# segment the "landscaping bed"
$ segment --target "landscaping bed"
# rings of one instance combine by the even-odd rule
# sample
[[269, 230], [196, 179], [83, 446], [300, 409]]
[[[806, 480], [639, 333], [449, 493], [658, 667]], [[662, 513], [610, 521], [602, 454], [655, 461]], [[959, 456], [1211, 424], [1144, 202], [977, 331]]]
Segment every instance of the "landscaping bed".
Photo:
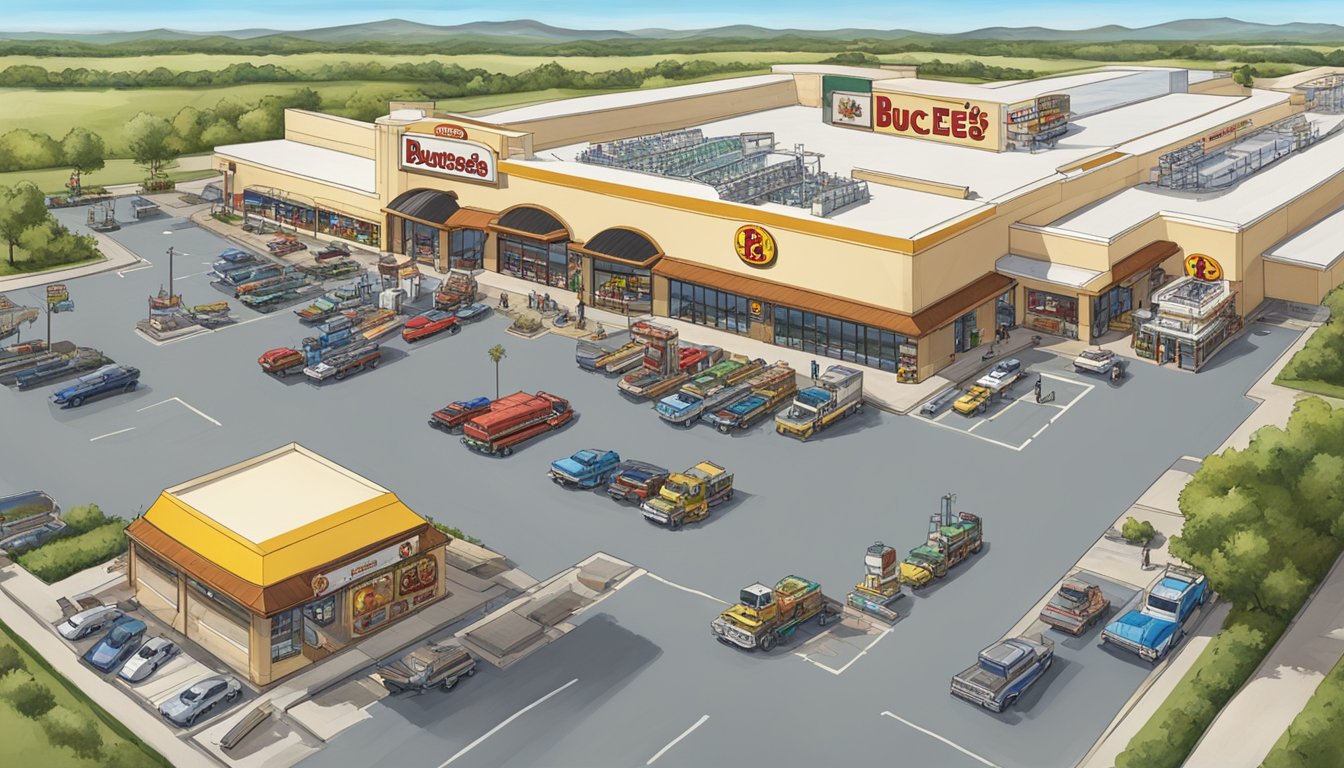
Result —
[[83, 505], [72, 509], [62, 517], [67, 525], [65, 534], [17, 556], [16, 561], [23, 567], [48, 584], [59, 581], [81, 571], [108, 561], [126, 552], [129, 546], [124, 530], [126, 524], [123, 520], [106, 516], [96, 505]]
[[1320, 684], [1311, 698], [1273, 747], [1262, 764], [1262, 768], [1315, 768], [1344, 765], [1344, 659], [1340, 660]]
[[1336, 288], [1321, 302], [1331, 310], [1331, 318], [1309, 338], [1303, 349], [1296, 353], [1275, 379], [1276, 384], [1337, 398], [1344, 398], [1344, 320], [1339, 319], [1344, 315], [1344, 289]]

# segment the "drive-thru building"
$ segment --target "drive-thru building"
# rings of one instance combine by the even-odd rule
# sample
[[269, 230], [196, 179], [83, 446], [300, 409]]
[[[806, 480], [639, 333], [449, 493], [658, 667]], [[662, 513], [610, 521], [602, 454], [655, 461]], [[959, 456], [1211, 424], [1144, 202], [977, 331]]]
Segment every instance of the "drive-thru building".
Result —
[[[1323, 236], [1293, 239], [1344, 207], [1344, 79], [1327, 67], [1248, 90], [1224, 74], [1163, 68], [1119, 67], [1028, 81], [977, 85], [919, 79], [913, 70], [787, 64], [766, 75], [549, 102], [472, 117], [435, 112], [431, 104], [399, 104], [373, 124], [309, 112], [288, 111], [285, 139], [216, 148], [229, 199], [234, 207], [324, 234], [364, 241], [438, 269], [465, 268], [499, 272], [616, 312], [659, 315], [885, 371], [911, 382], [925, 379], [1009, 325], [1091, 342], [1111, 333], [1131, 334], [1153, 360], [1196, 369], [1240, 328], [1245, 317], [1271, 298], [1313, 303], [1344, 279], [1343, 247], [1322, 247]], [[1226, 297], [1199, 331], [1170, 326], [1193, 295]], [[1216, 287], [1162, 291], [1183, 276]]]
[[395, 494], [294, 443], [168, 489], [127, 530], [131, 540], [129, 578], [142, 607], [261, 686], [278, 680], [445, 597], [444, 550], [449, 538], [407, 507]]

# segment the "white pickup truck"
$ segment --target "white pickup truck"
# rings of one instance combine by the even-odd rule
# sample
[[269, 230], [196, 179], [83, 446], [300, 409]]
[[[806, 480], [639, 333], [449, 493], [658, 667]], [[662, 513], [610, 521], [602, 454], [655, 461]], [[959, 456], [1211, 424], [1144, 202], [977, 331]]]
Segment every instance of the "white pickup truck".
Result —
[[1078, 372], [1083, 373], [1106, 374], [1110, 373], [1117, 363], [1117, 357], [1114, 351], [1099, 348], [1084, 350], [1073, 362], [1074, 369]]
[[1000, 362], [989, 372], [977, 380], [976, 384], [1000, 395], [1024, 376], [1024, 370], [1020, 360], [1014, 358]]

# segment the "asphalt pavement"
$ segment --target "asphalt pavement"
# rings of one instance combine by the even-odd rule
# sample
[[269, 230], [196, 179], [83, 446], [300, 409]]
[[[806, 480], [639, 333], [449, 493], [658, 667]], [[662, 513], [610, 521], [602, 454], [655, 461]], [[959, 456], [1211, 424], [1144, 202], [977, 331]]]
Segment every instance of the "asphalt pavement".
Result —
[[[1022, 401], [973, 432], [867, 409], [805, 444], [775, 434], [768, 422], [731, 437], [703, 425], [688, 429], [666, 426], [649, 407], [618, 396], [614, 380], [577, 369], [572, 339], [512, 337], [498, 316], [409, 348], [397, 338], [380, 368], [331, 385], [269, 378], [256, 365], [261, 352], [311, 336], [288, 309], [262, 316], [234, 305], [240, 324], [159, 346], [133, 333], [149, 296], [167, 281], [166, 249], [175, 246], [177, 288], [189, 304], [218, 300], [204, 272], [228, 242], [173, 218], [130, 223], [111, 235], [151, 263], [69, 281], [77, 311], [54, 316], [54, 337], [93, 347], [142, 371], [140, 390], [64, 411], [47, 404], [48, 389], [0, 392], [0, 421], [6, 424], [0, 492], [45, 488], [66, 508], [90, 501], [127, 518], [148, 507], [162, 489], [289, 442], [298, 442], [394, 490], [413, 509], [479, 537], [535, 576], [546, 577], [602, 549], [679, 585], [727, 600], [753, 581], [772, 583], [792, 572], [819, 581], [838, 599], [862, 576], [864, 549], [876, 539], [905, 550], [922, 543], [942, 493], [956, 492], [956, 507], [984, 517], [986, 547], [944, 580], [897, 605], [904, 619], [860, 656], [823, 637], [804, 650], [848, 654], [824, 669], [791, 644], [769, 655], [741, 653], [713, 642], [707, 626], [721, 605], [646, 576], [587, 612], [579, 629], [507, 671], [486, 670], [451, 693], [372, 704], [371, 719], [339, 735], [304, 765], [398, 764], [436, 768], [459, 753], [454, 765], [561, 766], [639, 765], [681, 737], [655, 760], [660, 767], [751, 761], [788, 765], [899, 759], [940, 766], [1066, 766], [1079, 759], [1149, 671], [1145, 663], [1095, 651], [1096, 629], [1077, 657], [1071, 649], [1014, 709], [996, 716], [948, 696], [948, 680], [1019, 619], [1125, 509], [1179, 456], [1206, 456], [1254, 409], [1244, 393], [1297, 335], [1283, 328], [1253, 325], [1199, 375], [1135, 364], [1122, 384], [1073, 375], [1067, 362], [1035, 349], [1019, 355], [1027, 365], [1061, 379], [1056, 409]], [[599, 492], [564, 491], [545, 477], [549, 461], [591, 446], [678, 469], [708, 458], [735, 471], [737, 494], [707, 520], [674, 532], [655, 527]], [[579, 416], [568, 428], [525, 445], [508, 459], [481, 456], [426, 425], [427, 414], [449, 401], [494, 393], [495, 370], [485, 351], [498, 342], [508, 351], [499, 368], [501, 392], [544, 390], [569, 398]], [[78, 228], [85, 214], [76, 210], [57, 213]], [[9, 296], [32, 305], [35, 289]], [[1033, 401], [1029, 382], [1014, 396]]]

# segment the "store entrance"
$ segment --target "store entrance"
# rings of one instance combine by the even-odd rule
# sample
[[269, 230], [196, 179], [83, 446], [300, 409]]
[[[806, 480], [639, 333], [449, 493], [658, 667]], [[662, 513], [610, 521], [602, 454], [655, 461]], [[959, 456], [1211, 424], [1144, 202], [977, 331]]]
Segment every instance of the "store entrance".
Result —
[[958, 353], [967, 351], [979, 345], [979, 332], [976, 326], [976, 312], [973, 310], [958, 318], [954, 323], [954, 351]]
[[996, 324], [998, 327], [1011, 329], [1016, 327], [1016, 313], [1014, 299], [1014, 290], [1010, 289], [996, 299]]
[[1094, 340], [1105, 334], [1109, 330], [1128, 330], [1130, 326], [1133, 294], [1133, 287], [1117, 285], [1093, 299], [1092, 336]]

